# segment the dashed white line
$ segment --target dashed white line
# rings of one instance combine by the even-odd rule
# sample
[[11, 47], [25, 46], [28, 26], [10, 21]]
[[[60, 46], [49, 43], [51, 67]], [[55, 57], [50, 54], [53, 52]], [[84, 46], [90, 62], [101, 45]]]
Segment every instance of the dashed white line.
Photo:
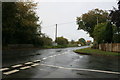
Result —
[[83, 58], [83, 56], [79, 56], [79, 58]]
[[4, 71], [10, 69], [8, 68], [4, 68], [0, 69], [0, 71]]
[[26, 62], [28, 63], [24, 63], [27, 64], [32, 64], [34, 62]]
[[40, 62], [42, 60], [34, 60], [34, 62]]
[[58, 54], [58, 56], [60, 55], [62, 54]]
[[53, 55], [54, 58], [56, 55]]
[[45, 58], [42, 59], [44, 60], [48, 58], [49, 57], [45, 57]]
[[17, 64], [19, 65], [10, 66], [14, 68], [22, 66], [22, 64]]
[[76, 62], [80, 60], [78, 59], [77, 59], [73, 61], [75, 61]]
[[27, 69], [32, 67], [30, 66], [26, 66], [24, 67], [19, 68], [21, 69]]
[[37, 63], [32, 65], [30, 65], [34, 67], [35, 66], [39, 65], [41, 64]]
[[16, 69], [11, 71], [5, 72], [3, 74], [7, 75], [18, 72], [19, 70]]
[[[23, 65], [21, 64], [19, 64], [11, 66], [11, 67], [16, 68], [16, 67], [20, 67], [22, 68], [19, 69], [26, 69], [31, 68], [31, 66], [36, 66], [41, 64], [35, 63], [37, 64], [34, 64], [30, 66], [28, 66], [22, 67], [21, 66]], [[8, 75], [19, 71], [19, 70], [16, 69], [11, 71], [6, 72], [2, 73]], [[46, 58], [52, 57], [50, 58], [64, 54], [68, 53], [66, 52], [63, 53], [59, 54], [50, 56], [43, 58], [43, 60], [48, 59]], [[42, 60], [35, 60], [32, 62], [27, 62], [23, 64], [31, 64], [34, 62], [38, 62]], [[0, 69], [0, 71], [4, 71], [10, 69], [8, 68], [4, 68]], [[63, 67], [58, 67], [61, 68], [65, 68]], [[58, 66], [53, 66], [56, 67]], [[52, 65], [51, 67], [53, 67]], [[50, 66], [50, 65], [49, 64], [49, 66]]]
[[54, 56], [50, 56], [48, 57], [52, 57]]

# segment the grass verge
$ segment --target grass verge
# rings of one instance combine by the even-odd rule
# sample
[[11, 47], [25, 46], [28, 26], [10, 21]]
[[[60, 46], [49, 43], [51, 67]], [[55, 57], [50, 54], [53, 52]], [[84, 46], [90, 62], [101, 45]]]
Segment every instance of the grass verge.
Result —
[[112, 52], [102, 51], [98, 49], [85, 48], [83, 49], [74, 50], [74, 52], [82, 54], [97, 55], [101, 55], [112, 56], [120, 56], [120, 53]]

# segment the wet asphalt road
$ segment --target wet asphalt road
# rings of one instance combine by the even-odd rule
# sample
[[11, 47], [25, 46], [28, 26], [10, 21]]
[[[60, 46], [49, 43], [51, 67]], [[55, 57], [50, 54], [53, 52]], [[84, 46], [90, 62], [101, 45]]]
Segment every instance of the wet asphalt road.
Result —
[[[67, 48], [51, 49], [33, 50], [17, 50], [3, 51], [3, 68], [9, 68], [9, 69], [3, 72], [3, 78], [119, 78], [120, 75], [113, 72], [120, 72], [119, 66], [120, 67], [119, 63], [120, 59], [119, 59], [115, 57], [110, 57], [96, 56], [84, 55], [78, 54], [73, 52], [73, 50], [78, 49], [80, 49], [88, 47], [89, 46], [84, 46], [86, 47], [75, 47]], [[19, 65], [19, 64], [23, 65], [28, 62], [33, 62], [27, 65], [11, 69], [11, 66], [15, 65]], [[7, 74], [4, 73], [14, 70], [18, 70], [17, 72], [5, 75]], [[23, 67], [27, 67], [25, 66], [29, 66], [29, 67], [25, 69], [20, 69]], [[35, 60], [41, 60], [40, 62], [36, 62], [34, 63]], [[35, 66], [30, 66], [35, 64], [39, 64]], [[105, 71], [107, 72], [104, 72]], [[111, 73], [112, 72], [114, 73]]]

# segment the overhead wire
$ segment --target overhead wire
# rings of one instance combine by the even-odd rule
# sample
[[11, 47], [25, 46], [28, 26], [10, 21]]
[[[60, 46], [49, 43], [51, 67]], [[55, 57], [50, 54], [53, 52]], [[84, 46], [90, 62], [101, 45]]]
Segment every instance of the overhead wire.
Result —
[[[57, 24], [58, 25], [63, 25], [73, 23], [73, 20], [72, 22], [60, 23]], [[50, 28], [56, 25], [56, 24], [54, 24], [52, 25], [44, 27], [46, 26], [43, 27], [45, 28]]]

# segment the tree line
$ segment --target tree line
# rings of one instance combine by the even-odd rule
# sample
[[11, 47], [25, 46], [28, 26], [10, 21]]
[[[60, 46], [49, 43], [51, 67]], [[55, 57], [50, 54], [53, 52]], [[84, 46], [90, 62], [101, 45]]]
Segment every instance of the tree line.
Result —
[[37, 5], [36, 3], [28, 2], [2, 2], [2, 42], [3, 46], [7, 46], [9, 44], [34, 44], [36, 46], [51, 45], [52, 43], [52, 39], [47, 36], [40, 31], [41, 25], [39, 22], [38, 24], [39, 18], [36, 14], [35, 10]]
[[88, 34], [89, 32], [90, 38], [91, 36], [94, 40], [94, 44], [109, 43], [120, 43], [120, 0], [118, 3], [118, 9], [114, 8], [113, 10], [110, 10], [110, 12], [105, 10], [97, 9], [95, 9], [91, 10], [87, 13], [81, 15], [83, 16], [77, 17], [77, 21], [76, 21], [78, 26], [78, 30], [82, 29], [83, 30], [87, 32]]
[[[41, 28], [41, 23], [38, 23], [39, 19], [39, 18], [36, 13], [35, 11], [37, 4], [32, 2], [3, 2], [2, 5], [2, 42], [3, 46], [7, 46], [9, 44], [33, 44], [35, 46], [42, 46], [40, 47], [47, 46], [52, 46], [53, 44], [53, 40], [43, 33], [42, 34], [40, 30]], [[70, 43], [67, 38], [61, 37], [56, 37], [58, 38], [54, 41], [60, 46], [64, 46], [64, 47], [69, 45], [70, 46], [77, 46], [77, 44], [86, 45], [86, 43], [85, 39], [82, 38], [77, 41], [72, 40]]]

